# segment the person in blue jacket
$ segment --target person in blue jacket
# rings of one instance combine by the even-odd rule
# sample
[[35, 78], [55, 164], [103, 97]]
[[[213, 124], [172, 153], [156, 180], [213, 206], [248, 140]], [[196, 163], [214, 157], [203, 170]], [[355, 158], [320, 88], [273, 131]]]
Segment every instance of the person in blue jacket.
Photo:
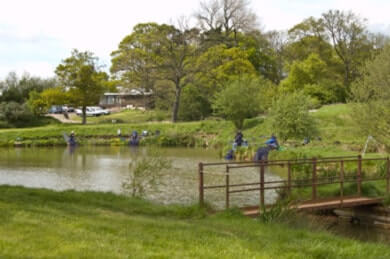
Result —
[[225, 157], [226, 160], [234, 160], [234, 150], [232, 149], [228, 151]]
[[265, 143], [265, 144], [273, 149], [279, 149], [279, 144], [275, 135], [273, 133], [270, 138], [271, 139], [268, 139]]

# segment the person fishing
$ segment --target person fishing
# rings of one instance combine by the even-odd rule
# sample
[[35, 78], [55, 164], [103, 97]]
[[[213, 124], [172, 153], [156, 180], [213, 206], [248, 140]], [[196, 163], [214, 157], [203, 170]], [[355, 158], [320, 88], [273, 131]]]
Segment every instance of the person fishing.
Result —
[[258, 148], [256, 152], [253, 160], [256, 161], [264, 161], [268, 160], [268, 155], [272, 148], [269, 146], [265, 146], [267, 147], [262, 147]]
[[232, 149], [228, 151], [225, 157], [226, 160], [234, 160], [234, 150]]
[[139, 142], [138, 133], [137, 131], [133, 131], [130, 137], [129, 145], [134, 146], [138, 146]]
[[75, 133], [74, 131], [71, 131], [70, 136], [69, 134], [68, 145], [73, 146], [77, 145], [76, 144]]
[[237, 131], [235, 138], [235, 142], [236, 146], [240, 147], [242, 145], [243, 141], [243, 135], [241, 131]]
[[225, 156], [225, 159], [228, 160], [233, 160], [235, 156], [235, 154], [234, 154], [237, 148], [237, 147], [241, 147], [244, 143], [245, 146], [248, 146], [246, 141], [244, 141], [242, 132], [241, 131], [237, 131], [236, 135], [235, 135], [233, 144], [232, 149], [231, 148]]
[[279, 149], [279, 144], [275, 135], [273, 133], [270, 138], [271, 139], [268, 139], [265, 143], [267, 146], [273, 149], [277, 149], [275, 150]]

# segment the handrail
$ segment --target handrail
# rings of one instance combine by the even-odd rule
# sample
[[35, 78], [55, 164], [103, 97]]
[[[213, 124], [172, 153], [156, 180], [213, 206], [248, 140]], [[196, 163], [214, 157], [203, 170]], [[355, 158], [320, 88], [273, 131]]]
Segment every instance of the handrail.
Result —
[[[224, 165], [243, 164], [259, 164], [266, 163], [283, 162], [287, 162], [306, 161], [310, 161], [314, 158], [301, 158], [297, 159], [290, 159], [272, 160], [268, 160], [264, 162], [260, 161], [261, 162], [251, 161], [234, 161], [222, 162], [202, 163], [203, 166], [213, 166]], [[325, 157], [321, 157], [315, 158], [319, 161], [321, 160], [338, 159], [344, 159], [355, 158], [359, 156], [357, 155], [353, 156], [345, 156]]]
[[[212, 189], [225, 188], [226, 198], [226, 208], [229, 208], [230, 194], [242, 192], [256, 191], [260, 191], [260, 206], [265, 208], [265, 190], [286, 189], [289, 196], [292, 188], [312, 187], [312, 200], [317, 200], [317, 186], [333, 184], [340, 184], [340, 199], [342, 204], [344, 195], [344, 183], [357, 183], [357, 192], [360, 197], [362, 182], [386, 180], [386, 192], [390, 193], [390, 158], [363, 158], [360, 156], [346, 156], [304, 159], [286, 160], [272, 160], [256, 162], [251, 161], [235, 162], [205, 163], [199, 163], [199, 201], [202, 206], [204, 203], [204, 190]], [[234, 170], [240, 168], [258, 168], [259, 177], [259, 181], [248, 183], [231, 184], [229, 176]], [[225, 172], [220, 174], [225, 176], [225, 184], [204, 186], [204, 167], [219, 166], [225, 165]], [[384, 176], [367, 178], [362, 176], [363, 163], [369, 161], [387, 161], [386, 173]], [[286, 166], [288, 172], [286, 180], [279, 180], [265, 181], [265, 168], [273, 166]], [[332, 164], [334, 163], [340, 163], [340, 170], [339, 175], [335, 175], [327, 177], [318, 177], [318, 164]], [[312, 177], [305, 179], [292, 179], [292, 169], [298, 165], [312, 165]], [[345, 175], [344, 166], [346, 162], [357, 162], [357, 169], [355, 175]], [[237, 189], [237, 187], [244, 187], [246, 186], [258, 186], [253, 188]], [[273, 183], [275, 186], [268, 186]]]

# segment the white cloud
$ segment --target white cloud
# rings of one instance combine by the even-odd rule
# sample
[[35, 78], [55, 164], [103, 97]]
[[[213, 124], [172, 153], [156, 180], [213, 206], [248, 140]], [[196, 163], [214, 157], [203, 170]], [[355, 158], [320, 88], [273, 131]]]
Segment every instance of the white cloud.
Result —
[[54, 76], [54, 72], [55, 66], [52, 64], [48, 62], [40, 61], [37, 61], [33, 62], [19, 62], [14, 66], [10, 66], [6, 64], [0, 64], [0, 73], [4, 78], [10, 71], [15, 72], [19, 75], [21, 75], [25, 73], [29, 73], [31, 75], [38, 75], [44, 77], [52, 77]]

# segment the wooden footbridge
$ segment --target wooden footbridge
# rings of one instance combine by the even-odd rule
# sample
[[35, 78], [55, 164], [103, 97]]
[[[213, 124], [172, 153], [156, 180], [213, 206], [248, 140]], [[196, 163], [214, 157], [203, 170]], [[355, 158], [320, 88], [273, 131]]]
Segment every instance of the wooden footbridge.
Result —
[[[288, 160], [272, 160], [256, 162], [232, 162], [210, 163], [199, 163], [198, 169], [199, 185], [199, 204], [204, 206], [206, 191], [214, 189], [223, 189], [225, 194], [225, 208], [229, 209], [231, 196], [237, 193], [252, 192], [259, 192], [258, 206], [248, 207], [242, 207], [244, 215], [255, 215], [261, 212], [259, 208], [265, 209], [273, 206], [273, 204], [266, 204], [266, 190], [273, 190], [291, 201], [290, 208], [300, 210], [318, 210], [353, 207], [380, 204], [383, 197], [367, 197], [362, 190], [366, 182], [375, 182], [374, 186], [383, 195], [390, 192], [390, 158], [363, 158], [359, 156], [334, 157]], [[241, 173], [237, 170], [250, 169], [258, 175], [258, 182], [235, 183], [230, 180], [234, 174]], [[215, 173], [216, 169], [224, 179], [218, 185], [205, 185], [205, 177], [209, 173]], [[266, 169], [277, 171], [283, 177], [279, 180], [265, 180]], [[339, 194], [331, 196], [326, 191], [326, 185], [331, 185]], [[303, 198], [296, 197], [300, 190], [304, 190]]]

